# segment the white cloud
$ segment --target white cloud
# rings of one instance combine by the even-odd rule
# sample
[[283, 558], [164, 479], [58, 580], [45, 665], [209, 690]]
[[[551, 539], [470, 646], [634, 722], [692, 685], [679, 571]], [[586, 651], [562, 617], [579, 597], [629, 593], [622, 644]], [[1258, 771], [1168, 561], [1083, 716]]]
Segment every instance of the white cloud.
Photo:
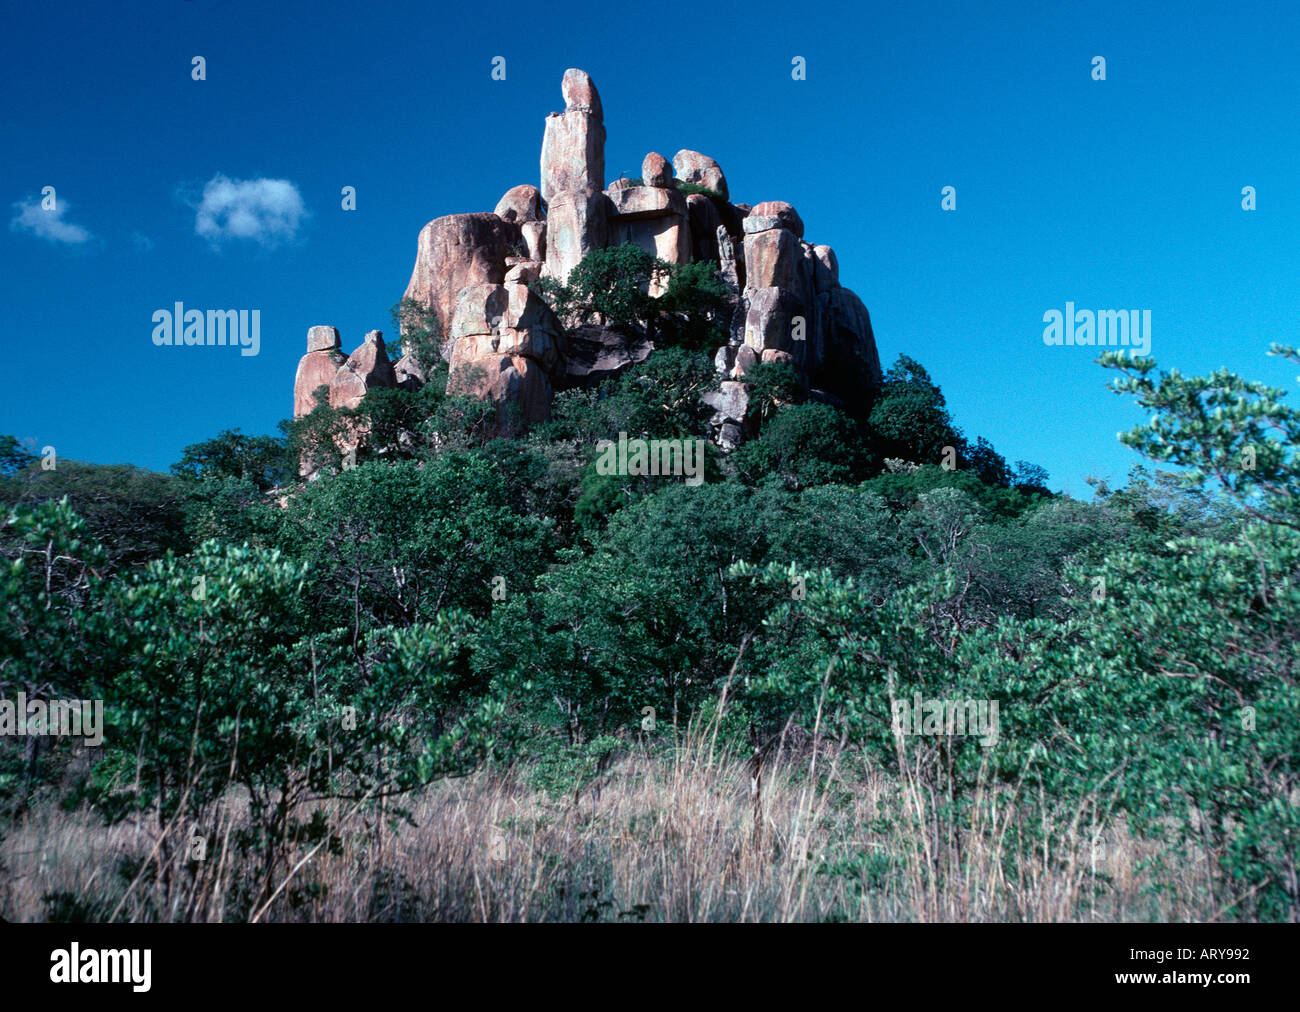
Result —
[[51, 242], [77, 245], [85, 243], [92, 239], [92, 234], [83, 227], [63, 220], [71, 205], [60, 196], [51, 210], [44, 210], [38, 197], [16, 202], [12, 205], [17, 212], [9, 225], [11, 231], [26, 232]]
[[130, 240], [135, 250], [139, 252], [146, 252], [151, 251], [155, 243], [147, 236], [137, 231], [132, 233]]
[[196, 207], [195, 232], [215, 245], [230, 239], [248, 239], [270, 248], [293, 239], [307, 212], [297, 188], [289, 180], [260, 178], [251, 180], [236, 180], [219, 173], [205, 184], [201, 200]]

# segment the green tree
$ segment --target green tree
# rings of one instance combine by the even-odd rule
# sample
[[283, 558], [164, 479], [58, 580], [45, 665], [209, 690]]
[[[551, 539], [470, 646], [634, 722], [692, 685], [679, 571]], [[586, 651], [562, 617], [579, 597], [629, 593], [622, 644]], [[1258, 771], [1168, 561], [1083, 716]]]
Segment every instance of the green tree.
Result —
[[475, 450], [442, 453], [424, 462], [368, 463], [312, 483], [295, 495], [281, 515], [275, 543], [295, 558], [312, 563], [313, 576], [307, 592], [322, 622], [349, 628], [354, 644], [369, 630], [389, 624], [400, 626], [433, 620], [441, 610], [458, 607], [481, 614], [492, 606], [493, 577], [505, 577], [511, 587], [525, 586], [543, 568], [551, 545], [553, 522], [548, 518], [516, 513], [516, 496], [492, 459]]
[[652, 316], [652, 300], [646, 291], [652, 279], [667, 276], [667, 265], [631, 243], [589, 252], [570, 272], [564, 284], [553, 278], [544, 278], [535, 286], [562, 320], [571, 325], [598, 320], [605, 325], [616, 328], [628, 328], [647, 324]]
[[[676, 345], [698, 350], [714, 346], [726, 340], [725, 328], [729, 311], [729, 292], [714, 266], [703, 263], [668, 264], [630, 243], [589, 252], [570, 272], [566, 283], [546, 277], [533, 286], [568, 327], [596, 322], [618, 330], [642, 329], [661, 345]], [[662, 287], [662, 294], [653, 298], [649, 293], [653, 284]]]
[[25, 469], [38, 459], [35, 455], [30, 453], [23, 449], [18, 439], [12, 435], [0, 434], [0, 478], [7, 477]]
[[282, 437], [244, 435], [237, 429], [223, 431], [213, 438], [185, 447], [181, 459], [170, 468], [173, 475], [191, 481], [230, 479], [250, 482], [260, 491], [264, 492], [280, 485], [288, 475], [286, 440]]
[[91, 793], [110, 820], [147, 812], [156, 820], [156, 851], [141, 871], [152, 872], [166, 904], [189, 916], [197, 870], [183, 857], [190, 837], [219, 838], [222, 801], [246, 797], [249, 823], [231, 836], [232, 846], [247, 857], [255, 872], [231, 901], [240, 917], [255, 915], [276, 897], [298, 854], [330, 843], [338, 828], [320, 802], [339, 799], [361, 806], [403, 794], [437, 776], [466, 771], [493, 749], [491, 727], [502, 716], [501, 696], [469, 670], [462, 645], [471, 631], [462, 615], [447, 614], [402, 630], [376, 629], [358, 643], [343, 629], [323, 628], [308, 603], [309, 568], [276, 552], [206, 543], [185, 558], [168, 557], [115, 584], [105, 601], [105, 619], [122, 662], [107, 688], [108, 737]]
[[[112, 661], [99, 646], [93, 617], [104, 583], [105, 553], [66, 500], [18, 506], [8, 511], [0, 536], [0, 699], [14, 701], [20, 691], [30, 700], [94, 699], [97, 673]], [[25, 809], [37, 786], [51, 778], [53, 742], [38, 735], [0, 736], [0, 800]]]
[[[1110, 385], [1116, 393], [1134, 395], [1142, 408], [1152, 413], [1151, 421], [1121, 436], [1123, 442], [1155, 461], [1180, 467], [1186, 486], [1199, 489], [1209, 484], [1221, 489], [1253, 517], [1268, 523], [1280, 523], [1300, 530], [1300, 454], [1295, 450], [1300, 439], [1300, 412], [1281, 403], [1286, 392], [1241, 377], [1222, 369], [1207, 377], [1185, 378], [1177, 369], [1152, 380], [1156, 362], [1150, 358], [1131, 358], [1121, 352], [1107, 352], [1097, 361], [1123, 375]], [[1269, 353], [1300, 364], [1300, 351], [1275, 343]]]
[[847, 483], [861, 477], [865, 470], [866, 462], [856, 424], [836, 408], [818, 402], [785, 406], [763, 428], [757, 439], [746, 442], [733, 452], [730, 459], [738, 474], [748, 485], [774, 480], [794, 492], [815, 485]]
[[1051, 495], [1047, 485], [1049, 474], [1046, 469], [1036, 464], [1022, 460], [1017, 460], [1013, 469], [1011, 483], [1013, 488], [1022, 491], [1044, 495]]
[[393, 326], [399, 337], [398, 355], [410, 355], [420, 371], [427, 376], [442, 362], [445, 340], [440, 321], [434, 308], [411, 298], [403, 298], [389, 310]]
[[869, 426], [877, 451], [882, 458], [899, 458], [921, 464], [939, 464], [947, 446], [959, 451], [965, 443], [949, 414], [943, 394], [920, 364], [906, 355], [900, 355], [896, 363], [885, 374], [881, 390], [869, 416]]
[[186, 534], [186, 485], [177, 478], [129, 465], [98, 465], [60, 458], [52, 470], [30, 467], [10, 477], [0, 479], [0, 508], [55, 503], [66, 499], [71, 509], [85, 522], [87, 535], [104, 548], [104, 573], [139, 566], [170, 551], [185, 551], [189, 546]]
[[975, 444], [963, 443], [960, 449], [964, 466], [970, 467], [981, 481], [988, 485], [1001, 488], [1012, 487], [1012, 473], [1005, 460], [984, 437], [978, 437]]

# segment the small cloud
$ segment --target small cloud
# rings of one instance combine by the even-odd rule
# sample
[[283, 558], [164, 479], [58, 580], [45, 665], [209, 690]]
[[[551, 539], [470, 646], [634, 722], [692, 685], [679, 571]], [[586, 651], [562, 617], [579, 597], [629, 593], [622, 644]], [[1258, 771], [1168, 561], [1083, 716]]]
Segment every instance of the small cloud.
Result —
[[147, 252], [153, 249], [154, 243], [150, 238], [137, 231], [132, 233], [130, 240], [134, 249], [139, 252]]
[[28, 233], [55, 243], [78, 245], [88, 242], [93, 238], [91, 233], [83, 227], [64, 220], [65, 215], [72, 206], [60, 196], [50, 210], [43, 209], [40, 198], [33, 197], [12, 204], [17, 213], [8, 225], [11, 231]]
[[294, 239], [300, 224], [307, 216], [305, 205], [296, 187], [289, 180], [260, 178], [251, 180], [236, 180], [219, 173], [205, 184], [201, 199], [196, 206], [195, 231], [215, 246], [232, 239], [247, 239], [269, 248]]

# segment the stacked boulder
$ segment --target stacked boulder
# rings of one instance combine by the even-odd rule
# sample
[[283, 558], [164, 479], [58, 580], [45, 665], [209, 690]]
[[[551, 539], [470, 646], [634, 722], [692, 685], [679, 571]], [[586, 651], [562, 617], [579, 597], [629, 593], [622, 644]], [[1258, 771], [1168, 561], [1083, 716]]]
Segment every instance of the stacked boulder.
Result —
[[[814, 399], [835, 405], [855, 415], [865, 414], [883, 377], [868, 312], [857, 295], [839, 284], [838, 261], [831, 247], [804, 242], [804, 222], [790, 203], [769, 200], [749, 208], [742, 221], [743, 241], [744, 287], [734, 312], [729, 345], [719, 350], [714, 362], [723, 378], [718, 392], [705, 398], [715, 410], [713, 424], [720, 444], [728, 449], [742, 440], [747, 401], [740, 378], [753, 364], [783, 362], [795, 368]], [[721, 269], [729, 279], [729, 266], [724, 259]]]
[[513, 434], [523, 426], [548, 418], [552, 393], [549, 376], [558, 369], [564, 330], [547, 304], [524, 283], [512, 282], [501, 284], [475, 284], [460, 290], [450, 330], [452, 350], [447, 393], [474, 396], [504, 406], [496, 430], [500, 435]]
[[[654, 151], [644, 156], [640, 179], [605, 180], [603, 107], [597, 89], [587, 73], [570, 68], [560, 82], [565, 111], [546, 117], [540, 164], [540, 187], [522, 183], [506, 192], [491, 213], [452, 214], [430, 221], [419, 233], [415, 264], [404, 296], [433, 311], [442, 335], [441, 356], [449, 365], [448, 392], [477, 396], [509, 410], [499, 412], [502, 432], [548, 417], [553, 389], [593, 385], [646, 358], [655, 350], [647, 337], [590, 325], [567, 330], [530, 286], [544, 277], [564, 284], [575, 266], [591, 251], [629, 243], [670, 264], [703, 262], [715, 265], [734, 300], [728, 344], [716, 352], [720, 388], [709, 395], [714, 438], [726, 448], [744, 439], [747, 408], [745, 374], [758, 363], [785, 362], [794, 368], [812, 396], [857, 413], [866, 409], [882, 377], [869, 316], [859, 297], [839, 284], [837, 259], [831, 248], [805, 242], [803, 220], [789, 203], [732, 204], [724, 172], [715, 160], [694, 150], [679, 150], [671, 161]], [[331, 405], [355, 406], [373, 386], [420, 387], [427, 378], [408, 357], [390, 365], [377, 331], [348, 359], [342, 358], [336, 329], [312, 327], [295, 389], [295, 418], [311, 410], [315, 388], [328, 385]], [[662, 280], [655, 279], [649, 294], [662, 295]]]
[[[668, 263], [676, 264], [690, 262], [692, 257], [692, 239], [687, 200], [676, 186], [669, 164], [662, 155], [652, 152], [642, 162], [642, 186], [621, 180], [604, 195], [607, 207], [607, 245], [612, 246], [631, 244]], [[649, 294], [655, 298], [663, 293], [664, 279], [652, 279]]]
[[[359, 348], [346, 358], [340, 351], [341, 341], [338, 329], [331, 326], [314, 326], [308, 329], [307, 352], [300, 360], [296, 373], [294, 393], [294, 418], [298, 419], [310, 413], [317, 405], [317, 392], [325, 392], [329, 407], [341, 409], [356, 409], [369, 390], [376, 387], [412, 386], [412, 377], [419, 377], [417, 386], [423, 384], [423, 374], [410, 356], [404, 356], [394, 365], [389, 359], [381, 332], [377, 330], [368, 332]], [[355, 424], [337, 435], [339, 452], [346, 454], [361, 445], [367, 434], [363, 426]], [[302, 476], [307, 477], [316, 471], [315, 463], [305, 458], [302, 463]]]
[[[521, 184], [508, 191], [497, 204], [494, 214], [508, 226], [517, 224], [523, 247], [522, 255], [506, 256], [504, 281], [527, 284], [538, 279], [544, 266], [547, 224], [542, 209], [541, 195], [538, 188], [529, 184]], [[518, 250], [518, 242], [514, 248]]]
[[396, 372], [386, 353], [386, 349], [380, 330], [367, 332], [362, 345], [342, 364], [330, 383], [330, 407], [354, 409], [359, 406], [367, 391], [373, 387], [393, 387], [397, 385]]
[[308, 329], [306, 354], [301, 358], [297, 368], [294, 391], [294, 419], [300, 418], [311, 412], [316, 405], [315, 393], [321, 386], [328, 390], [339, 369], [347, 360], [340, 350], [341, 342], [338, 328], [327, 326], [313, 326]]
[[[523, 236], [520, 223], [506, 221], [494, 213], [452, 214], [435, 219], [423, 227], [418, 238], [415, 265], [404, 296], [434, 310], [442, 333], [448, 334], [458, 294], [467, 285], [482, 283], [503, 283], [506, 271], [505, 260]], [[449, 358], [449, 347], [442, 357]]]
[[560, 89], [566, 104], [564, 113], [551, 113], [546, 120], [541, 155], [541, 199], [547, 203], [547, 244], [544, 274], [564, 283], [572, 269], [586, 254], [607, 245], [606, 204], [604, 193], [604, 153], [605, 131], [601, 101], [592, 79], [583, 70], [569, 69], [564, 74]]
[[376, 330], [367, 333], [361, 346], [348, 357], [340, 353], [341, 341], [338, 329], [331, 326], [313, 326], [308, 330], [307, 352], [300, 360], [296, 374], [294, 394], [294, 419], [301, 418], [315, 408], [317, 390], [325, 387], [329, 407], [353, 409], [359, 406], [367, 391], [374, 387], [395, 387], [413, 375], [423, 376], [409, 356], [403, 356], [395, 365], [390, 361], [381, 332]]

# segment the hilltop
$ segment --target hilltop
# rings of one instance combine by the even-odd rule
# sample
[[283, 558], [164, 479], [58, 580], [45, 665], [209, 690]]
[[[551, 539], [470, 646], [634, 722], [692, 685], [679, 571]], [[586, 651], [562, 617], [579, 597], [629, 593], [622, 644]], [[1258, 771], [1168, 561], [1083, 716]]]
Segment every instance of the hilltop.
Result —
[[[709, 437], [726, 451], [739, 445], [746, 437], [747, 373], [759, 363], [783, 363], [795, 371], [802, 395], [863, 418], [883, 378], [868, 311], [857, 294], [840, 284], [837, 258], [832, 247], [806, 242], [804, 224], [793, 204], [780, 200], [732, 204], [725, 174], [714, 159], [697, 151], [680, 149], [671, 160], [653, 151], [644, 156], [641, 178], [605, 180], [603, 107], [594, 81], [582, 70], [568, 69], [560, 83], [566, 109], [546, 116], [541, 151], [539, 185], [524, 183], [507, 190], [491, 211], [454, 214], [433, 219], [421, 231], [403, 305], [423, 312], [438, 337], [439, 358], [448, 365], [446, 392], [470, 395], [503, 409], [497, 426], [504, 432], [549, 419], [555, 390], [596, 386], [653, 354], [656, 334], [597, 313], [592, 321], [564, 311], [545, 295], [563, 288], [588, 255], [629, 245], [664, 265], [641, 285], [652, 300], [669, 296], [674, 267], [702, 264], [722, 286], [709, 314], [726, 340], [713, 350], [718, 384], [703, 396], [710, 407]], [[391, 361], [380, 331], [371, 331], [357, 350], [345, 358], [337, 328], [313, 325], [295, 379], [294, 418], [311, 413], [319, 387], [327, 387], [330, 407], [356, 409], [372, 387], [418, 389], [429, 380], [427, 366], [412, 350]]]

